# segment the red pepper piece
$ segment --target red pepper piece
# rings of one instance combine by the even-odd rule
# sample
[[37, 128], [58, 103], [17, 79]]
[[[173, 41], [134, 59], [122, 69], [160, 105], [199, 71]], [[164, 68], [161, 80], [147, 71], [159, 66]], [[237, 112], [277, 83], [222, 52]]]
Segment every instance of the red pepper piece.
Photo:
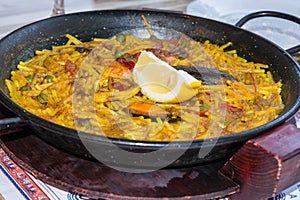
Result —
[[135, 65], [135, 63], [133, 61], [125, 59], [126, 58], [118, 58], [117, 61], [128, 68], [131, 72], [132, 71]]
[[65, 64], [65, 71], [68, 72], [73, 76], [76, 74], [76, 64], [73, 62], [69, 60], [67, 60]]
[[124, 91], [129, 89], [130, 87], [131, 86], [124, 85], [119, 82], [117, 82], [113, 84], [113, 88], [119, 90], [120, 91]]
[[190, 113], [192, 113], [196, 114], [200, 116], [207, 117], [207, 113], [206, 112], [208, 111], [196, 111], [187, 109], [183, 110]]
[[219, 108], [224, 108], [233, 113], [238, 112], [242, 112], [243, 110], [243, 108], [241, 108], [231, 105], [227, 103], [220, 103], [219, 106]]

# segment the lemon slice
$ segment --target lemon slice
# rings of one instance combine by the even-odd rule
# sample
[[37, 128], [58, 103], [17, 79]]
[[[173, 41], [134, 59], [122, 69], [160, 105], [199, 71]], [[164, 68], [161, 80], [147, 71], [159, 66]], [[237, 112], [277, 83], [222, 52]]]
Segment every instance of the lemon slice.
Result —
[[173, 103], [182, 102], [190, 99], [196, 95], [196, 88], [201, 87], [201, 82], [186, 72], [182, 70], [177, 70], [165, 62], [156, 57], [152, 52], [142, 51], [135, 66], [133, 70], [133, 76], [134, 80], [140, 87], [142, 93], [150, 99], [158, 102]]

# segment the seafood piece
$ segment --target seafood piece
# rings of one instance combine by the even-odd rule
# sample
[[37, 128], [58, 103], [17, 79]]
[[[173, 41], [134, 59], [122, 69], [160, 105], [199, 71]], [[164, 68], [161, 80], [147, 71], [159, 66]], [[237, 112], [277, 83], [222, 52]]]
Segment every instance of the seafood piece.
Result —
[[136, 103], [131, 105], [129, 107], [130, 114], [131, 113], [135, 115], [141, 115], [152, 118], [157, 118], [157, 117], [165, 119], [169, 114], [170, 113], [163, 108], [159, 106], [145, 103]]

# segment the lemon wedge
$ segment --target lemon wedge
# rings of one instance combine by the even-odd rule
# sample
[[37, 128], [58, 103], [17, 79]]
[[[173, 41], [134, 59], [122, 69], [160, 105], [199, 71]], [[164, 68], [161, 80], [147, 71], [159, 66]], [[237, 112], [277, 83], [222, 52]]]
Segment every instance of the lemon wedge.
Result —
[[182, 70], [177, 70], [165, 62], [156, 57], [152, 52], [142, 51], [135, 66], [133, 70], [133, 78], [136, 83], [140, 86], [142, 93], [150, 99], [158, 102], [167, 103], [176, 103], [185, 101], [190, 99], [197, 94], [196, 89], [201, 86], [201, 82], [186, 72]]

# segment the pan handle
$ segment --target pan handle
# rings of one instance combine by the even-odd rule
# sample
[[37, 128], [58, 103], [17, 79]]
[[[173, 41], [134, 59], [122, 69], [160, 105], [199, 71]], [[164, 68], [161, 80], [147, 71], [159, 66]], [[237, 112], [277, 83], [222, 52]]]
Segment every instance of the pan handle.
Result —
[[20, 131], [21, 128], [29, 124], [28, 121], [25, 120], [21, 118], [17, 117], [14, 117], [10, 118], [0, 119], [0, 136], [6, 135], [12, 133], [19, 131]]
[[[247, 22], [255, 18], [264, 17], [274, 17], [288, 20], [296, 23], [300, 25], [300, 18], [297, 17], [292, 15], [280, 12], [274, 11], [260, 11], [252, 13], [251, 13], [245, 16], [238, 21], [234, 26], [241, 27]], [[285, 50], [292, 55], [297, 53], [300, 52], [300, 45], [298, 45]]]

